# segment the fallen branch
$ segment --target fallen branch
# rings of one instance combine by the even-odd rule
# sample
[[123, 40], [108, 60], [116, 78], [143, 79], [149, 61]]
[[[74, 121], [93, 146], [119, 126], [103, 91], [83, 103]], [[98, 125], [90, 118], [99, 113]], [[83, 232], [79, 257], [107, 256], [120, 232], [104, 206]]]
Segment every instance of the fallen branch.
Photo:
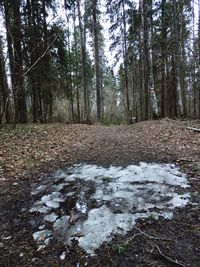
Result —
[[169, 239], [161, 238], [153, 236], [150, 235], [144, 232], [139, 228], [133, 225], [132, 225], [134, 229], [138, 230], [140, 233], [141, 234], [142, 234], [150, 239], [161, 240], [168, 241], [172, 241]]
[[200, 129], [191, 127], [187, 127], [187, 129], [192, 130], [196, 132], [200, 132]]
[[46, 54], [57, 39], [60, 33], [60, 31], [55, 37], [51, 43], [46, 49], [40, 57], [24, 72], [26, 73], [23, 73], [21, 77], [23, 78], [25, 76], [32, 70], [35, 66]]
[[170, 262], [175, 264], [179, 266], [185, 267], [185, 265], [179, 262], [178, 261], [177, 259], [175, 260], [169, 257], [164, 254], [163, 253], [160, 249], [158, 245], [156, 245], [156, 248], [160, 255], [161, 256]]

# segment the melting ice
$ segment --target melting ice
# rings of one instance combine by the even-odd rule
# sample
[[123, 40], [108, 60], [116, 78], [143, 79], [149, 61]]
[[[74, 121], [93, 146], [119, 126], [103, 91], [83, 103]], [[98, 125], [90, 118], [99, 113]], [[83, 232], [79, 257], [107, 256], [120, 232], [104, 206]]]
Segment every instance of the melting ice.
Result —
[[189, 194], [185, 190], [189, 185], [185, 174], [180, 171], [174, 164], [154, 164], [140, 163], [140, 165], [130, 165], [125, 168], [112, 166], [108, 168], [104, 168], [100, 166], [83, 164], [75, 165], [64, 172], [60, 171], [54, 174], [52, 178], [42, 185], [36, 187], [32, 193], [34, 195], [40, 195], [40, 199], [38, 199], [30, 210], [31, 213], [38, 212], [43, 216], [43, 223], [47, 222], [51, 222], [51, 229], [44, 229], [33, 234], [34, 240], [40, 244], [42, 239], [45, 243], [46, 238], [54, 237], [59, 238], [66, 244], [70, 244], [72, 239], [77, 239], [81, 247], [91, 254], [105, 241], [110, 241], [115, 233], [125, 234], [129, 231], [139, 218], [146, 218], [153, 215], [155, 219], [161, 216], [167, 219], [171, 219], [173, 215], [173, 210], [178, 207], [184, 207], [189, 201]]

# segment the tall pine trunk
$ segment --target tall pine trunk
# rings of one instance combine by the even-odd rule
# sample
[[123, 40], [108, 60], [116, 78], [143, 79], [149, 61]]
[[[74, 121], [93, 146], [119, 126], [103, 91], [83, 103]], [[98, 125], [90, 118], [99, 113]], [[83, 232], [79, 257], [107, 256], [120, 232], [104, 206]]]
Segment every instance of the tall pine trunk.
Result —
[[101, 106], [101, 87], [100, 74], [100, 70], [99, 51], [99, 45], [98, 30], [97, 11], [97, 0], [93, 0], [92, 3], [92, 11], [93, 29], [93, 39], [94, 57], [94, 63], [95, 77], [96, 95], [97, 116], [97, 121], [100, 122], [101, 120], [102, 111]]
[[3, 47], [1, 37], [0, 40], [0, 93], [0, 99], [2, 95], [2, 110], [0, 110], [0, 123], [3, 120], [8, 123], [11, 122], [11, 118], [10, 105], [9, 93], [7, 77], [5, 65], [5, 61], [3, 51]]
[[4, 2], [5, 12], [5, 21], [7, 33], [7, 37], [9, 56], [11, 75], [12, 86], [14, 98], [15, 118], [15, 123], [24, 123], [27, 121], [26, 110], [26, 105], [25, 90], [22, 75], [23, 68], [22, 70], [23, 63], [22, 54], [22, 48], [21, 44], [22, 40], [21, 25], [20, 0], [16, 0], [15, 2], [9, 1]]
[[125, 92], [126, 110], [126, 115], [127, 123], [130, 124], [132, 123], [132, 117], [130, 113], [130, 105], [129, 92], [128, 75], [128, 60], [127, 53], [128, 55], [127, 42], [127, 38], [126, 34], [127, 34], [126, 24], [125, 9], [125, 5], [124, 0], [122, 2], [122, 7], [123, 29], [123, 53], [124, 67], [125, 85]]
[[162, 0], [161, 7], [161, 117], [164, 118], [166, 113], [165, 96], [166, 98], [166, 78], [165, 71], [166, 53], [166, 46], [167, 36], [166, 17], [165, 11], [166, 7], [166, 0]]
[[78, 15], [79, 24], [80, 38], [81, 61], [82, 73], [83, 90], [84, 100], [84, 119], [87, 123], [89, 120], [89, 96], [87, 80], [87, 76], [86, 61], [86, 49], [84, 37], [85, 37], [84, 31], [85, 23], [83, 27], [81, 12], [80, 6], [80, 2], [79, 0], [77, 1]]

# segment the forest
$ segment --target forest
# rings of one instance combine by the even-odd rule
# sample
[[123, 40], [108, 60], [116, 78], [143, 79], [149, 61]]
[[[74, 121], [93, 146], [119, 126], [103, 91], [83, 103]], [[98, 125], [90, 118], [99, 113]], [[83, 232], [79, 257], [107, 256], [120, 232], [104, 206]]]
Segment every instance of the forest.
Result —
[[0, 207], [0, 267], [167, 267], [200, 267], [200, 0], [0, 0]]
[[79, 122], [125, 123], [132, 124], [133, 122], [165, 117], [174, 118], [199, 118], [200, 114], [200, 9], [200, 1], [183, 0], [179, 1], [165, 0], [156, 1], [150, 0], [146, 1], [114, 0], [103, 1], [93, 0], [70, 1], [42, 0], [0, 0], [0, 9], [1, 32], [0, 41], [0, 123], [55, 122]]

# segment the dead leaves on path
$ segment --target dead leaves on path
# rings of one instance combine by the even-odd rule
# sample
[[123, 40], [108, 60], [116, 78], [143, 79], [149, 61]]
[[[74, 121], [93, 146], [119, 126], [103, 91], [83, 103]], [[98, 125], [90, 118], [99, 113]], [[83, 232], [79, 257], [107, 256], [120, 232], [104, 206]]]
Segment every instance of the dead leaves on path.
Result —
[[75, 158], [77, 153], [81, 151], [82, 155], [90, 153], [95, 156], [98, 151], [98, 157], [110, 157], [111, 154], [117, 157], [128, 151], [131, 147], [137, 151], [147, 152], [153, 155], [169, 155], [173, 155], [179, 162], [183, 159], [192, 165], [200, 166], [200, 134], [187, 129], [190, 122], [183, 122], [167, 119], [156, 121], [147, 121], [128, 126], [113, 126], [109, 127], [103, 126], [74, 125], [60, 124], [46, 124], [42, 125], [38, 124], [18, 125], [15, 129], [5, 128], [1, 129], [0, 134], [0, 181], [7, 179], [16, 179], [25, 175], [26, 171], [41, 167], [55, 161], [62, 163], [69, 163], [72, 156]]
[[84, 135], [86, 134], [88, 126], [84, 125], [49, 124], [44, 125], [20, 125], [15, 129], [11, 129], [7, 128], [3, 129], [0, 133], [0, 180], [5, 180], [6, 176], [10, 179], [18, 178], [20, 176], [24, 175], [25, 171], [32, 168], [35, 168], [41, 165], [55, 160], [59, 160], [63, 162], [67, 161], [70, 157], [69, 151], [81, 144], [81, 140], [84, 139]]

